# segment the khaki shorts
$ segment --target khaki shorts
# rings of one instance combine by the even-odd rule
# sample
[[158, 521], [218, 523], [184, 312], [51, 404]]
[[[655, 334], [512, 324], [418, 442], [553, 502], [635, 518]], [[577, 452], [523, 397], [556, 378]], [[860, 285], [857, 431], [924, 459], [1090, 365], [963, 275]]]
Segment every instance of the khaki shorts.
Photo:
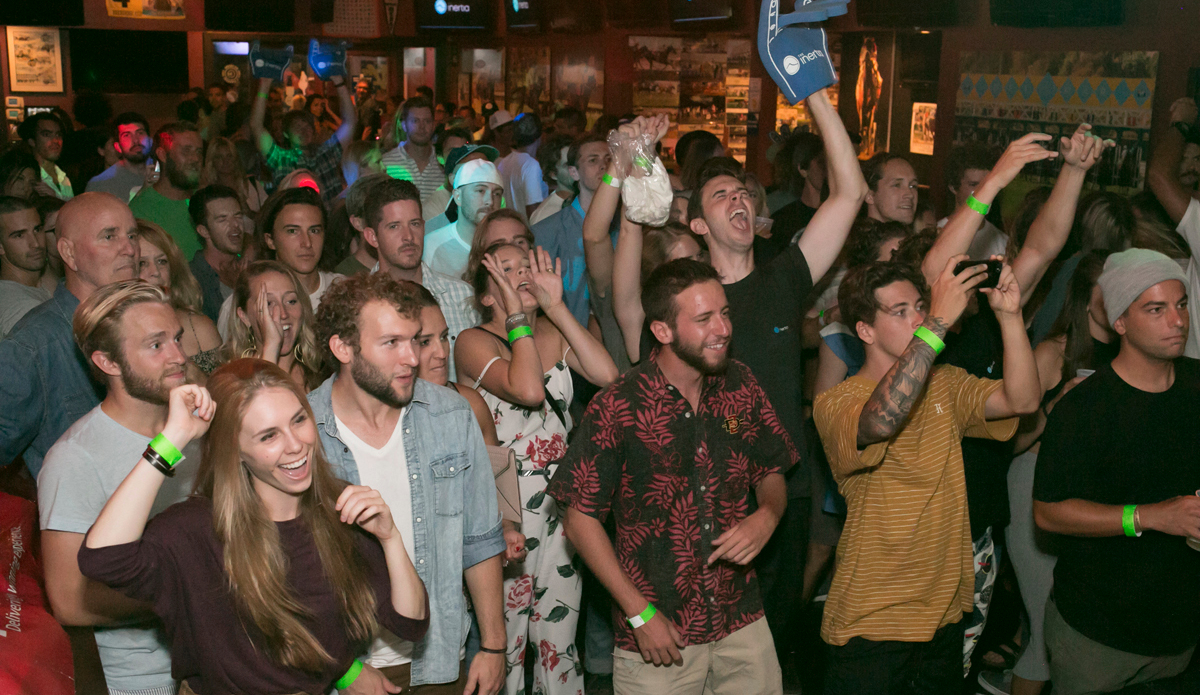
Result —
[[781, 671], [766, 619], [761, 619], [716, 642], [694, 645], [681, 649], [682, 663], [669, 666], [656, 666], [645, 661], [640, 654], [618, 649], [614, 649], [613, 679], [615, 695], [772, 695], [782, 695]]

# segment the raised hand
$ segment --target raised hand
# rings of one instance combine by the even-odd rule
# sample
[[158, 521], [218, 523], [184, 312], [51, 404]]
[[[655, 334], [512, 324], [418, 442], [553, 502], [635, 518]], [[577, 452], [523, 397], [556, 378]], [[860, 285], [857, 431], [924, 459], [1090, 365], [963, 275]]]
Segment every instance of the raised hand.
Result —
[[561, 272], [561, 259], [552, 260], [549, 254], [540, 246], [529, 251], [529, 259], [532, 285], [530, 289], [543, 311], [562, 301], [563, 289], [563, 284]]
[[188, 443], [205, 434], [209, 427], [217, 405], [205, 387], [192, 384], [185, 384], [170, 390], [167, 421], [163, 429], [163, 436], [177, 448], [182, 450]]
[[1011, 183], [1020, 172], [1024, 166], [1032, 162], [1055, 158], [1059, 156], [1057, 152], [1045, 149], [1041, 144], [1052, 140], [1052, 136], [1042, 133], [1030, 133], [1010, 143], [988, 176], [997, 191]]
[[1060, 138], [1060, 153], [1063, 158], [1064, 164], [1084, 171], [1088, 170], [1098, 162], [1106, 148], [1115, 146], [1115, 142], [1102, 139], [1092, 133], [1092, 125], [1084, 123], [1080, 125], [1070, 138], [1064, 137]]
[[[996, 288], [986, 288], [979, 290], [986, 295], [993, 310], [997, 313], [1020, 314], [1021, 310], [1021, 293], [1019, 285], [1009, 264], [1004, 263]], [[1002, 260], [1001, 256], [992, 256], [992, 260]]]
[[965, 310], [976, 287], [986, 279], [986, 265], [971, 266], [956, 276], [953, 271], [958, 263], [969, 259], [965, 254], [951, 257], [941, 275], [932, 283], [930, 305], [928, 316], [940, 320], [947, 329], [957, 321]]
[[495, 256], [491, 254], [484, 254], [481, 262], [488, 271], [501, 293], [504, 315], [509, 316], [523, 311], [524, 307], [519, 294]]
[[269, 361], [277, 361], [282, 345], [282, 334], [281, 309], [278, 305], [271, 307], [267, 294], [266, 286], [262, 285], [255, 300], [251, 318], [253, 326], [262, 342], [260, 357]]
[[348, 485], [339, 496], [335, 508], [340, 514], [340, 519], [343, 523], [356, 524], [382, 541], [390, 540], [397, 531], [390, 509], [378, 491], [365, 486]]

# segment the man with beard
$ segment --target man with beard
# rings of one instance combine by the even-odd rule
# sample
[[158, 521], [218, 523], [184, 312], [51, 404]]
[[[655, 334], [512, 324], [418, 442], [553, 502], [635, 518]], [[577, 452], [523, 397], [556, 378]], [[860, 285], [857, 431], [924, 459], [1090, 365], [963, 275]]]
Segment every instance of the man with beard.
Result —
[[415, 97], [405, 101], [401, 107], [398, 118], [408, 139], [382, 156], [382, 162], [387, 173], [394, 178], [411, 181], [420, 192], [423, 207], [429, 202], [430, 196], [444, 184], [445, 175], [436, 155], [432, 142], [434, 127], [433, 111], [430, 101], [422, 97]]
[[[506, 636], [502, 610], [501, 554], [505, 551], [492, 471], [485, 445], [469, 404], [454, 391], [417, 379], [421, 305], [414, 286], [383, 273], [362, 274], [334, 283], [316, 316], [318, 342], [336, 372], [309, 396], [322, 444], [338, 478], [377, 489], [388, 504], [416, 569], [429, 591], [430, 630], [416, 643], [406, 642], [385, 631], [372, 643], [367, 663], [409, 694], [496, 694], [504, 685]], [[468, 665], [463, 658], [469, 622], [463, 589], [464, 580], [479, 622], [483, 648]], [[416, 211], [416, 221], [421, 222], [419, 203], [408, 201]]]
[[38, 305], [50, 299], [57, 284], [57, 278], [48, 271], [46, 243], [41, 221], [37, 211], [28, 200], [0, 195], [0, 340], [4, 337], [25, 314]]
[[74, 195], [71, 181], [66, 174], [57, 164], [62, 155], [65, 130], [63, 123], [58, 116], [49, 112], [41, 112], [31, 116], [18, 126], [18, 135], [26, 144], [33, 153], [39, 165], [41, 185], [34, 189], [44, 194], [56, 197], [64, 201], [70, 200]]
[[[719, 274], [713, 267], [688, 258], [662, 264], [647, 280], [642, 293], [647, 325], [660, 346], [648, 358], [601, 391], [588, 408], [547, 491], [567, 511], [564, 524], [568, 538], [612, 596], [617, 629], [612, 682], [616, 693], [741, 693], [750, 682], [758, 693], [782, 693], [781, 675], [752, 562], [766, 544], [788, 505], [783, 472], [800, 458], [760, 385], [746, 366], [728, 357], [733, 325]], [[610, 512], [615, 516], [615, 549], [604, 527]], [[758, 510], [749, 513], [750, 492], [757, 498]]]
[[64, 282], [57, 287], [51, 299], [28, 312], [0, 344], [0, 426], [0, 463], [6, 464], [22, 456], [31, 474], [36, 478], [48, 449], [73, 423], [97, 405], [103, 395], [89, 377], [88, 360], [80, 353], [72, 334], [72, 317], [77, 307], [99, 289], [114, 282], [136, 278], [139, 254], [136, 222], [128, 207], [109, 194], [85, 192], [65, 204], [59, 213], [57, 246], [64, 265]]
[[219, 184], [213, 184], [199, 190], [190, 198], [188, 205], [189, 215], [199, 236], [203, 239], [203, 250], [194, 256], [189, 266], [201, 288], [204, 312], [215, 322], [218, 318], [221, 306], [225, 299], [232, 295], [238, 272], [238, 263], [243, 251], [243, 213], [237, 193], [232, 189]]
[[470, 251], [478, 223], [491, 212], [502, 207], [504, 191], [503, 180], [495, 164], [481, 159], [477, 159], [460, 164], [454, 176], [452, 198], [457, 207], [457, 220], [433, 231], [429, 234], [424, 246], [424, 261], [436, 271], [458, 278], [465, 272]]
[[[835, 263], [868, 190], [854, 148], [838, 115], [822, 90], [805, 100], [823, 140], [830, 196], [820, 204], [803, 234], [764, 266], [756, 266], [753, 250], [755, 239], [753, 206], [745, 186], [743, 170], [734, 159], [715, 158], [702, 168], [688, 206], [689, 227], [707, 241], [711, 263], [719, 273], [740, 338], [731, 355], [743, 362], [761, 382], [784, 427], [802, 454], [806, 453], [802, 396], [802, 365], [801, 328], [811, 289]], [[776, 535], [757, 563], [766, 613], [781, 661], [790, 673], [787, 657], [795, 630], [790, 628], [801, 593], [810, 511], [812, 467], [804, 455], [800, 465], [786, 472], [789, 505]]]
[[[474, 291], [466, 282], [438, 272], [422, 261], [425, 240], [421, 206], [417, 189], [411, 183], [394, 179], [377, 184], [369, 191], [364, 210], [364, 241], [377, 250], [378, 261], [372, 272], [383, 272], [398, 280], [406, 280], [423, 286], [434, 295], [443, 311], [447, 323], [452, 352], [459, 333], [466, 329], [479, 325], [480, 318], [473, 304]], [[449, 360], [450, 381], [456, 380], [454, 361]]]
[[[85, 534], [152, 439], [162, 430], [167, 418], [169, 390], [186, 382], [186, 357], [181, 346], [182, 328], [169, 301], [159, 288], [135, 279], [107, 285], [90, 296], [75, 313], [73, 332], [94, 376], [107, 385], [107, 397], [69, 428], [47, 453], [38, 481], [42, 549], [48, 599], [55, 617], [66, 626], [95, 626], [95, 637], [109, 693], [126, 693], [174, 695], [177, 683], [172, 679], [170, 654], [162, 630], [149, 605], [134, 601], [103, 585], [82, 577], [76, 559]], [[165, 481], [154, 502], [151, 516], [188, 496], [197, 466], [191, 462]], [[194, 440], [181, 453], [198, 462], [201, 446]]]
[[176, 122], [165, 125], [156, 133], [154, 155], [163, 167], [162, 175], [154, 186], [144, 186], [128, 205], [136, 218], [156, 223], [172, 237], [188, 261], [203, 247], [189, 215], [188, 200], [199, 184], [201, 174], [203, 143], [195, 125], [185, 122]]
[[103, 192], [111, 194], [124, 201], [129, 200], [132, 189], [143, 185], [145, 176], [145, 163], [150, 154], [151, 144], [148, 122], [144, 116], [135, 112], [125, 112], [115, 118], [112, 134], [114, 149], [120, 158], [111, 166], [87, 182], [86, 190], [90, 192]]

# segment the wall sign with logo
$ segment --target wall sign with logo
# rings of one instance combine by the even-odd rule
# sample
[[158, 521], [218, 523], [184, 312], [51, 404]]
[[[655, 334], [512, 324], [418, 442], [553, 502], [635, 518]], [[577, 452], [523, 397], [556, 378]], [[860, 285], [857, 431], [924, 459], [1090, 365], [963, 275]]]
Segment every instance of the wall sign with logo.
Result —
[[421, 29], [487, 30], [493, 28], [492, 3], [485, 0], [416, 0], [415, 4], [417, 27]]

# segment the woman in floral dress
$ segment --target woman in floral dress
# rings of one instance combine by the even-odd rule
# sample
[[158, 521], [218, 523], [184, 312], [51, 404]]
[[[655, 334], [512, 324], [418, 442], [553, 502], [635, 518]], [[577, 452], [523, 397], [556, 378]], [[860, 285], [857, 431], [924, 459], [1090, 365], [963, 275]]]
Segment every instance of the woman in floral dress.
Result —
[[468, 268], [483, 325], [461, 332], [454, 348], [458, 378], [478, 389], [491, 411], [501, 445], [512, 448], [517, 458], [527, 556], [523, 562], [508, 564], [504, 583], [509, 695], [525, 695], [524, 652], [531, 641], [537, 650], [533, 694], [576, 695], [583, 692], [582, 662], [574, 646], [582, 584], [553, 499], [544, 494], [549, 479], [565, 452], [571, 423], [567, 410], [573, 396], [570, 368], [594, 384], [604, 387], [617, 376], [617, 368], [599, 341], [574, 319], [562, 300], [561, 263], [554, 263], [542, 248], [527, 252], [506, 242], [489, 248], [476, 268]]

